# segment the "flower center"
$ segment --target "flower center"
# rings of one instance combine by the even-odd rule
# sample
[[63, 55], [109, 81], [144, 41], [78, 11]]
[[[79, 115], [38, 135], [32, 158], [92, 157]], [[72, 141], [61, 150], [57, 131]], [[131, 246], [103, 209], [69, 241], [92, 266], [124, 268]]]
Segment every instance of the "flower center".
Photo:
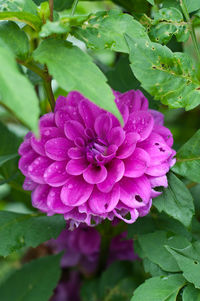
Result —
[[97, 159], [102, 155], [106, 155], [107, 149], [107, 147], [104, 142], [99, 139], [96, 139], [89, 142], [86, 147], [86, 151], [87, 159], [92, 163], [96, 163], [100, 160]]

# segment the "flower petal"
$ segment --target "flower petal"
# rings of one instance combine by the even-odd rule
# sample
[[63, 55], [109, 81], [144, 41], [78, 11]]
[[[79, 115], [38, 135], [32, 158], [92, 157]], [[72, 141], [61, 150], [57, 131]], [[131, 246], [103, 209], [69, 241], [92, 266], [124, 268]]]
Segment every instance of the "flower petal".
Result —
[[89, 198], [91, 194], [93, 189], [93, 185], [91, 185], [85, 182], [82, 177], [76, 176], [78, 177], [72, 177], [68, 179], [66, 183], [63, 187], [61, 193], [61, 199], [64, 204], [68, 206], [78, 206], [86, 202]]
[[134, 152], [133, 152], [131, 156], [124, 160], [125, 167], [125, 171], [124, 175], [128, 177], [132, 177], [134, 178], [142, 176], [149, 165], [150, 161], [150, 158], [147, 152], [140, 148], [136, 148]]
[[79, 159], [84, 157], [85, 153], [83, 148], [77, 147], [73, 147], [68, 150], [68, 154], [69, 158], [74, 159]]
[[47, 156], [52, 159], [58, 161], [66, 160], [68, 157], [68, 149], [72, 146], [72, 142], [65, 138], [60, 137], [58, 138], [54, 138], [47, 141], [45, 145], [45, 151]]
[[147, 175], [154, 176], [162, 176], [166, 174], [169, 170], [170, 166], [168, 165], [170, 164], [165, 162], [158, 165], [154, 166], [152, 166], [148, 167], [145, 172]]
[[118, 185], [115, 185], [111, 192], [107, 193], [103, 193], [99, 191], [99, 190], [95, 188], [92, 193], [90, 197], [88, 202], [91, 209], [95, 214], [101, 214], [112, 211], [116, 206], [119, 200], [120, 194], [120, 190]]
[[139, 134], [140, 136], [140, 141], [142, 141], [148, 138], [148, 137], [152, 131], [154, 124], [154, 120], [152, 116], [149, 112], [145, 111], [135, 111], [137, 112], [132, 112], [129, 116], [129, 118], [124, 128], [127, 132], [135, 132]]
[[18, 165], [21, 172], [26, 176], [28, 176], [28, 168], [31, 163], [38, 157], [38, 155], [35, 151], [31, 150], [26, 154], [24, 155], [19, 159]]
[[55, 122], [57, 126], [58, 127], [64, 129], [65, 122], [71, 119], [69, 114], [67, 113], [66, 109], [60, 109], [56, 111], [55, 114]]
[[125, 168], [124, 165], [123, 161], [122, 161], [118, 159], [113, 159], [111, 162], [106, 165], [107, 171], [107, 176], [105, 180], [101, 183], [97, 184], [98, 189], [103, 192], [107, 193], [111, 191], [116, 182], [118, 182], [123, 177]]
[[47, 205], [47, 198], [49, 191], [49, 186], [47, 185], [38, 185], [32, 193], [32, 203], [33, 207], [34, 207], [44, 212], [48, 212], [49, 210], [48, 206]]
[[71, 207], [64, 205], [62, 201], [61, 200], [60, 193], [61, 195], [61, 188], [56, 187], [54, 187], [50, 189], [47, 197], [47, 204], [50, 210], [54, 211], [54, 212], [59, 214], [63, 214], [72, 210], [72, 207]]
[[118, 149], [116, 156], [117, 158], [122, 159], [129, 157], [133, 152], [135, 149], [137, 141], [141, 138], [140, 137], [137, 133], [127, 133], [125, 139], [123, 143]]
[[39, 122], [40, 128], [49, 127], [55, 127], [54, 116], [55, 115], [51, 112], [49, 113], [48, 113], [44, 115], [41, 117]]
[[112, 124], [112, 120], [110, 115], [108, 114], [110, 113], [103, 113], [97, 117], [95, 121], [94, 127], [97, 135], [98, 135], [98, 138], [105, 139], [106, 139], [107, 135], [107, 133], [111, 130]]
[[32, 191], [37, 185], [37, 183], [36, 183], [29, 178], [30, 177], [25, 177], [25, 179], [23, 185], [23, 189], [27, 191]]
[[87, 168], [89, 164], [87, 160], [84, 158], [80, 158], [82, 159], [73, 159], [68, 162], [66, 168], [67, 173], [71, 175], [81, 175]]
[[96, 184], [100, 183], [104, 181], [107, 175], [107, 171], [105, 167], [103, 166], [97, 166], [90, 164], [87, 169], [84, 171], [83, 176], [86, 182], [88, 182], [90, 184]]
[[45, 171], [49, 166], [52, 162], [53, 161], [46, 157], [39, 156], [29, 165], [28, 170], [28, 175], [30, 179], [37, 183], [42, 184], [46, 184], [44, 178], [44, 173]]
[[123, 142], [125, 138], [125, 134], [124, 130], [120, 127], [115, 127], [111, 129], [107, 136], [107, 139], [110, 144], [114, 144], [118, 146], [120, 146]]
[[64, 161], [60, 161], [52, 163], [45, 171], [44, 176], [44, 178], [45, 182], [51, 186], [56, 187], [58, 187], [64, 185], [67, 181], [69, 177], [69, 176], [66, 171], [66, 162]]
[[65, 135], [66, 135], [68, 139], [72, 140], [72, 141], [77, 138], [80, 137], [84, 136], [84, 129], [83, 125], [79, 122], [74, 120], [70, 120], [66, 122], [64, 127]]
[[86, 127], [93, 128], [94, 126], [95, 119], [97, 118], [102, 111], [101, 109], [94, 104], [85, 99], [86, 100], [82, 100], [79, 104], [78, 107], [80, 115], [82, 118], [84, 122]]

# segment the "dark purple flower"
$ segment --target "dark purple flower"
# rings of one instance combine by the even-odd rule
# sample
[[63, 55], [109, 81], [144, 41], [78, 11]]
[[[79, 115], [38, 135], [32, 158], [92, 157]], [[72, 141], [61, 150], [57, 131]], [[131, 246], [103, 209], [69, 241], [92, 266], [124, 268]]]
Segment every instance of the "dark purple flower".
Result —
[[[104, 219], [112, 220], [116, 217], [122, 219], [128, 223], [133, 223], [139, 216], [143, 216], [148, 213], [152, 203], [152, 198], [160, 194], [153, 189], [158, 186], [167, 187], [167, 181], [166, 174], [175, 162], [173, 158], [175, 153], [172, 149], [173, 140], [171, 132], [163, 124], [163, 114], [148, 109], [148, 101], [140, 91], [131, 90], [123, 94], [115, 92], [117, 106], [123, 117], [124, 123], [123, 128], [114, 115], [98, 107], [77, 92], [70, 92], [67, 97], [58, 97], [56, 104], [55, 112], [44, 115], [40, 120], [40, 141], [32, 133], [28, 134], [18, 150], [20, 155], [19, 168], [26, 177], [23, 188], [27, 190], [32, 190], [32, 202], [33, 206], [50, 215], [57, 213], [62, 214], [70, 224], [72, 228], [82, 223], [89, 225], [100, 222]], [[130, 218], [125, 217], [130, 212]]]

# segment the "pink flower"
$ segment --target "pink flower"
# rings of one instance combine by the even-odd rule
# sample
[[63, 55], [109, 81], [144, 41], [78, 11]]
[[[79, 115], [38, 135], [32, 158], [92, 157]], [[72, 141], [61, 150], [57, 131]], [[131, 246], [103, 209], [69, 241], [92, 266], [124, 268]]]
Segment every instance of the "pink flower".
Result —
[[32, 133], [28, 133], [19, 149], [20, 158], [19, 163], [19, 168], [26, 177], [23, 186], [25, 190], [32, 190], [32, 202], [33, 206], [50, 215], [57, 213], [63, 214], [65, 219], [70, 222], [71, 228], [82, 223], [89, 225], [96, 224], [107, 218], [111, 221], [116, 217], [132, 224], [140, 216], [144, 216], [149, 212], [152, 202], [152, 198], [160, 194], [153, 189], [158, 186], [168, 187], [166, 174], [175, 162], [173, 158], [175, 152], [172, 148], [173, 140], [170, 130], [163, 126], [163, 115], [159, 112], [148, 109], [148, 101], [140, 91], [131, 90], [123, 94], [115, 92], [117, 106], [123, 117], [124, 123], [123, 128], [114, 115], [98, 107], [77, 92], [70, 92], [66, 98], [61, 96], [57, 99], [55, 112], [44, 115], [40, 120], [40, 140], [36, 139]]

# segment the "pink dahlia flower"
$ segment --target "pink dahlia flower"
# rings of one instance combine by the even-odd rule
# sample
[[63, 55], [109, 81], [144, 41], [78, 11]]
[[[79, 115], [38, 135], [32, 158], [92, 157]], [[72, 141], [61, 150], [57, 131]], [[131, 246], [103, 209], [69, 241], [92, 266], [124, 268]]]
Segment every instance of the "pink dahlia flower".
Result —
[[66, 98], [61, 96], [57, 99], [54, 113], [48, 113], [40, 118], [40, 140], [36, 139], [32, 133], [28, 133], [19, 149], [20, 158], [18, 167], [25, 176], [24, 189], [32, 191], [32, 202], [33, 206], [50, 215], [57, 213], [63, 214], [65, 219], [70, 222], [71, 227], [78, 226], [81, 222], [90, 225], [97, 223], [104, 219], [112, 220], [116, 217], [132, 224], [139, 216], [143, 216], [148, 213], [152, 203], [152, 198], [160, 194], [153, 189], [158, 186], [168, 187], [166, 174], [175, 162], [173, 158], [175, 153], [172, 149], [173, 139], [170, 130], [163, 126], [163, 115], [159, 112], [148, 109], [148, 101], [140, 91], [131, 90], [123, 94], [115, 92], [117, 106], [123, 117], [124, 123], [123, 128], [114, 115], [98, 107], [77, 92], [70, 92]]

